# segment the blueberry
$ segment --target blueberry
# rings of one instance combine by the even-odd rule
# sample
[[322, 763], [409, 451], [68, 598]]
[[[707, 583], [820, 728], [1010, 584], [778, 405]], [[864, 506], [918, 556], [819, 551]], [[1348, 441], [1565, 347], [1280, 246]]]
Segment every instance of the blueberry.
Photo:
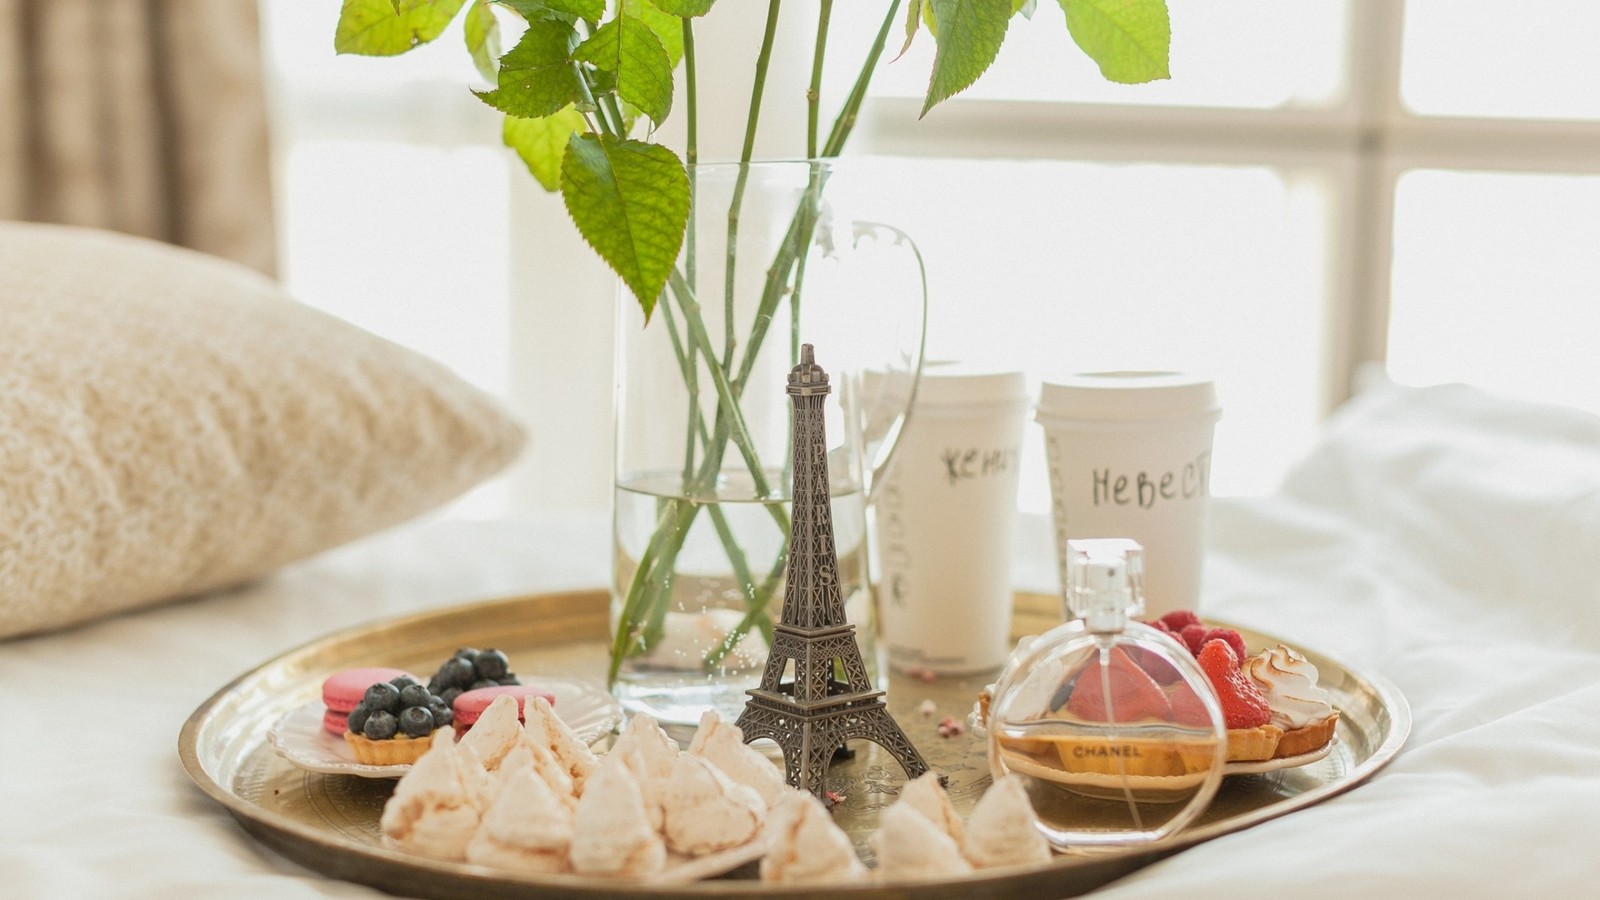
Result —
[[465, 688], [477, 678], [475, 668], [470, 660], [459, 658], [453, 658], [441, 666], [435, 678], [438, 682], [441, 688]]
[[509, 673], [509, 662], [506, 654], [496, 649], [489, 649], [480, 652], [476, 658], [475, 665], [478, 676], [485, 679], [498, 680]]
[[496, 684], [504, 686], [511, 685], [521, 685], [516, 675], [507, 673], [509, 674], [496, 680]]
[[375, 711], [365, 722], [363, 733], [370, 740], [383, 740], [393, 738], [396, 733], [398, 725], [395, 716], [386, 711]]
[[454, 700], [464, 691], [458, 687], [447, 688], [439, 695], [445, 706], [453, 706]]
[[492, 687], [497, 686], [497, 682], [489, 679], [481, 679], [474, 682], [470, 685], [469, 690], [475, 690], [487, 687]]
[[355, 708], [351, 710], [347, 717], [347, 726], [349, 731], [360, 733], [371, 714], [371, 710], [363, 704], [358, 704]]
[[426, 686], [429, 692], [434, 695], [440, 694], [445, 686], [440, 681], [437, 674], [430, 679]]
[[405, 709], [399, 717], [399, 727], [407, 736], [415, 738], [424, 736], [431, 732], [434, 726], [434, 718], [432, 713], [426, 706], [412, 706]]
[[389, 683], [402, 690], [409, 685], [416, 684], [420, 684], [419, 680], [408, 674], [403, 674], [390, 680]]
[[380, 682], [370, 686], [366, 691], [361, 702], [375, 712], [382, 711], [393, 713], [399, 710], [400, 690], [392, 684], [385, 682]]
[[463, 658], [475, 663], [480, 651], [475, 648], [460, 648], [453, 654], [453, 658]]
[[423, 686], [419, 684], [412, 684], [401, 689], [399, 696], [399, 701], [402, 708], [426, 706], [432, 697], [431, 693]]
[[453, 714], [450, 708], [443, 706], [435, 706], [430, 708], [432, 716], [432, 723], [434, 728], [441, 728], [451, 725], [453, 721]]

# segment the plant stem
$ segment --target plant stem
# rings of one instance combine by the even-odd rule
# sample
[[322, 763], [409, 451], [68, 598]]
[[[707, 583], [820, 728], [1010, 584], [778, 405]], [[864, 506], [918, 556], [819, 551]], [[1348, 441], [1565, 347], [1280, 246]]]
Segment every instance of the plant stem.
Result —
[[883, 22], [855, 83], [832, 129], [828, 140], [822, 152], [823, 157], [838, 156], [855, 124], [859, 110], [886, 43], [889, 32], [896, 18], [900, 0], [894, 0]]
[[806, 159], [813, 159], [817, 157], [818, 118], [822, 72], [832, 4], [832, 0], [821, 0], [819, 7], [819, 16], [810, 85], [806, 94], [807, 106], [807, 132]]
[[[692, 290], [698, 291], [696, 235], [697, 189], [697, 78], [692, 19], [681, 19], [684, 51], [683, 57], [686, 94], [686, 170], [690, 186], [690, 203], [685, 235], [684, 264], [686, 279]], [[686, 439], [685, 462], [683, 475], [686, 487], [693, 474], [695, 437], [693, 429], [698, 424], [703, 436], [704, 426], [699, 409], [696, 349], [691, 345], [687, 350], [685, 386], [688, 391], [688, 414], [690, 430]]]
[[765, 83], [775, 38], [781, 0], [770, 0], [762, 44], [758, 55], [739, 167], [728, 213], [728, 224], [725, 255], [724, 290], [725, 322], [725, 337], [722, 367], [725, 376], [732, 372], [735, 347], [734, 326], [734, 301], [737, 255], [737, 236], [740, 211], [748, 177], [748, 165], [752, 157]]

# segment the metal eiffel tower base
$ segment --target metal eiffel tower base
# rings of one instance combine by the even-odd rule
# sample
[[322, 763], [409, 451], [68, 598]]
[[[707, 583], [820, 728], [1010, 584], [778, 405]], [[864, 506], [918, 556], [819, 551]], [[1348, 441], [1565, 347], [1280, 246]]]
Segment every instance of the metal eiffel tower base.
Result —
[[[887, 749], [912, 779], [927, 771], [927, 764], [886, 709], [882, 691], [872, 689], [856, 640], [854, 626], [847, 621], [838, 581], [822, 402], [830, 391], [827, 373], [815, 364], [812, 345], [805, 344], [800, 364], [790, 372], [787, 389], [793, 403], [793, 500], [789, 560], [781, 622], [777, 625], [760, 687], [747, 692], [751, 698], [737, 721], [746, 742], [767, 737], [782, 747], [788, 783], [823, 798], [826, 770], [833, 756], [848, 740], [869, 739]], [[792, 680], [784, 679], [790, 662], [794, 664]]]

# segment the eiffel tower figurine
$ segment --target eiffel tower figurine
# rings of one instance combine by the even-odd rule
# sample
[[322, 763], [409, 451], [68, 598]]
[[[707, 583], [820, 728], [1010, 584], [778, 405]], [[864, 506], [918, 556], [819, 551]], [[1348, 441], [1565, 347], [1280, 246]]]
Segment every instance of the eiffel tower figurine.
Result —
[[[760, 687], [746, 692], [751, 696], [737, 722], [747, 742], [766, 737], [782, 747], [788, 784], [823, 798], [826, 769], [835, 752], [850, 739], [869, 739], [884, 747], [913, 779], [928, 770], [927, 764], [888, 712], [881, 690], [872, 689], [855, 637], [855, 626], [847, 621], [837, 575], [823, 411], [824, 399], [831, 390], [826, 372], [814, 362], [813, 346], [805, 343], [800, 364], [789, 373], [787, 391], [793, 403], [793, 505], [788, 566], [781, 622], [777, 623]], [[794, 663], [793, 681], [782, 681], [787, 662]], [[845, 680], [834, 677], [836, 662]]]

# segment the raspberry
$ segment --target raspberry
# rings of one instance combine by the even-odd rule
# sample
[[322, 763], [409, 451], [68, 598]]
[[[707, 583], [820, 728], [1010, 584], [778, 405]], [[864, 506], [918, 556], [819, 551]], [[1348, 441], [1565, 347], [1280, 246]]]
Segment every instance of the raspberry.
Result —
[[1195, 612], [1190, 610], [1176, 610], [1163, 615], [1159, 620], [1175, 633], [1180, 633], [1188, 626], [1201, 624], [1201, 620]]
[[1086, 721], [1105, 722], [1110, 721], [1129, 722], [1144, 718], [1167, 719], [1171, 711], [1164, 693], [1152, 677], [1132, 661], [1126, 652], [1119, 648], [1112, 651], [1107, 671], [1110, 679], [1111, 715], [1107, 715], [1105, 696], [1101, 682], [1101, 666], [1093, 663], [1079, 674], [1067, 704], [1068, 711]]
[[1177, 637], [1176, 633], [1164, 622], [1159, 619], [1150, 621], [1143, 623], [1152, 628], [1170, 636]]
[[1249, 657], [1249, 654], [1242, 636], [1236, 630], [1224, 628], [1213, 628], [1206, 632], [1201, 641], [1201, 646], [1212, 639], [1220, 639], [1226, 641], [1240, 663]]
[[1199, 655], [1205, 641], [1205, 637], [1209, 630], [1204, 625], [1198, 623], [1184, 626], [1179, 633], [1180, 638], [1186, 645], [1192, 654]]
[[1267, 725], [1271, 719], [1270, 709], [1260, 690], [1239, 668], [1239, 659], [1226, 640], [1214, 639], [1205, 643], [1198, 656], [1199, 663], [1215, 689], [1224, 714], [1226, 727], [1230, 729], [1247, 729]]

